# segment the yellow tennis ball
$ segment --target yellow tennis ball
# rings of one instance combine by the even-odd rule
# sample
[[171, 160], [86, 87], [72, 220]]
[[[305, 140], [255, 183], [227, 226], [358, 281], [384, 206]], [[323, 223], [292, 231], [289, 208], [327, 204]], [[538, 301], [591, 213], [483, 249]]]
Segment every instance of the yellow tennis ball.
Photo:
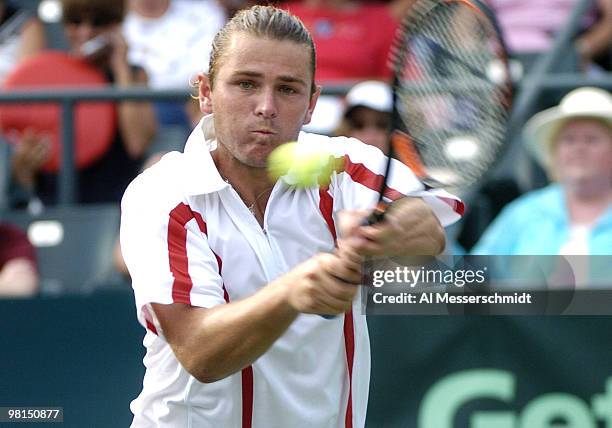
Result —
[[325, 186], [330, 183], [332, 172], [338, 169], [340, 163], [322, 144], [316, 144], [289, 142], [282, 145], [273, 150], [268, 159], [268, 170], [270, 177], [276, 180], [283, 176], [287, 183], [298, 188]]

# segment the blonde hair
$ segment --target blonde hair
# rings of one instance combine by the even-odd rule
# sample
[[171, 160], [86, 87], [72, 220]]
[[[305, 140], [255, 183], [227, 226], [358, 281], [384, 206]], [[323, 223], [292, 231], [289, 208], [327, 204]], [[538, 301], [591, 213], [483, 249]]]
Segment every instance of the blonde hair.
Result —
[[310, 34], [300, 19], [286, 11], [272, 6], [261, 6], [257, 5], [240, 11], [218, 32], [213, 41], [209, 64], [208, 77], [212, 88], [215, 80], [220, 59], [223, 55], [232, 36], [236, 33], [244, 33], [261, 37], [282, 41], [286, 40], [307, 46], [310, 51], [312, 81], [311, 92], [315, 91], [314, 77], [316, 68], [316, 57], [314, 43]]

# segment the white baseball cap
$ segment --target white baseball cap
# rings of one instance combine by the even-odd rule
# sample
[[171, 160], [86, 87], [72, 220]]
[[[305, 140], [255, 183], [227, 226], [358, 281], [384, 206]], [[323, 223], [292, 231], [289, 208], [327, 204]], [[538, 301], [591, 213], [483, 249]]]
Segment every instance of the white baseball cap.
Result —
[[355, 107], [365, 107], [382, 112], [391, 112], [393, 103], [391, 87], [384, 82], [371, 80], [359, 83], [352, 87], [347, 94], [345, 98], [346, 105], [345, 116], [349, 114]]
[[567, 120], [577, 118], [593, 118], [603, 120], [612, 130], [612, 95], [603, 89], [592, 87], [584, 87], [573, 90], [563, 97], [559, 105], [545, 110], [533, 116], [526, 124], [524, 130], [525, 143], [527, 149], [541, 165], [547, 168], [551, 166], [551, 148], [555, 135]]

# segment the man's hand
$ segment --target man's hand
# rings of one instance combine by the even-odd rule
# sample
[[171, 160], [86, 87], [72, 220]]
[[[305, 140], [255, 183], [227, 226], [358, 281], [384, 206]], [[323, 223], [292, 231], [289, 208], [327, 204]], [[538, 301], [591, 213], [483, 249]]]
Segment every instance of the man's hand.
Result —
[[422, 199], [407, 197], [397, 201], [386, 211], [384, 220], [373, 225], [364, 225], [369, 212], [365, 211], [346, 211], [340, 214], [340, 227], [342, 235], [350, 247], [363, 256], [396, 256], [419, 255], [437, 255], [444, 249], [445, 241], [444, 231], [433, 211]]
[[8, 136], [16, 141], [15, 150], [12, 160], [12, 173], [15, 181], [28, 190], [33, 189], [36, 176], [44, 163], [47, 161], [50, 155], [50, 141], [48, 137], [38, 134], [28, 127], [22, 134], [16, 132]]
[[288, 291], [288, 302], [294, 310], [304, 313], [327, 314], [337, 314], [346, 312], [350, 309], [355, 295], [358, 289], [357, 285], [361, 283], [361, 273], [362, 257], [348, 245], [341, 245], [334, 254], [325, 253], [316, 255], [298, 266], [279, 279], [286, 284]]

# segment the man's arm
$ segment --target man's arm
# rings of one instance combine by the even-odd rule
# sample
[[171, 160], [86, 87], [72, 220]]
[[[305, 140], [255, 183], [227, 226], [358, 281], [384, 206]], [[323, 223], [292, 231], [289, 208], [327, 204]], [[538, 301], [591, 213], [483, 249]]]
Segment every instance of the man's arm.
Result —
[[34, 263], [28, 258], [21, 257], [8, 260], [0, 271], [0, 296], [11, 297], [29, 297], [35, 295], [38, 290], [38, 274]]
[[281, 336], [300, 313], [339, 314], [349, 310], [361, 278], [361, 257], [345, 246], [335, 254], [319, 254], [306, 261], [271, 283], [249, 298], [208, 309], [175, 303], [170, 305], [156, 304], [152, 305], [165, 337], [180, 362], [186, 370], [201, 382], [214, 382], [241, 370], [257, 359]]
[[583, 61], [589, 61], [605, 52], [609, 50], [612, 44], [612, 0], [598, 0], [597, 3], [600, 15], [597, 21], [590, 26], [576, 41], [576, 47], [580, 56]]

